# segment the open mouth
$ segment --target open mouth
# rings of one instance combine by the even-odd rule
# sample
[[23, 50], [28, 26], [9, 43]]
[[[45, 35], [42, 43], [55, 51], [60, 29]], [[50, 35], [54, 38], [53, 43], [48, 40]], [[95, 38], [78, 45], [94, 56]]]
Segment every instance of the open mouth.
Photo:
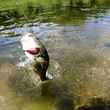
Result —
[[25, 51], [29, 53], [31, 53], [29, 54], [35, 55], [39, 53], [40, 52], [40, 48], [32, 48]]

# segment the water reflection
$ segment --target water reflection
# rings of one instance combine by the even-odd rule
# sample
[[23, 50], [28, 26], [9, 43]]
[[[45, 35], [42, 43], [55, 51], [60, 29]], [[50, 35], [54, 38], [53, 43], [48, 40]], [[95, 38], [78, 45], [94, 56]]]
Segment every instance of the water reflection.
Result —
[[[7, 47], [8, 43], [10, 46], [12, 43], [16, 45], [16, 42], [20, 42], [19, 41], [21, 34], [27, 31], [33, 31], [35, 33], [41, 38], [46, 40], [48, 37], [49, 36], [56, 34], [61, 34], [65, 36], [65, 38], [73, 39], [78, 40], [83, 40], [84, 42], [87, 41], [87, 43], [92, 43], [94, 44], [90, 46], [96, 46], [105, 41], [105, 43], [108, 39], [109, 33], [109, 11], [105, 14], [106, 13], [102, 14], [101, 12], [101, 17], [98, 18], [94, 18], [94, 16], [89, 16], [85, 22], [84, 24], [76, 25], [72, 24], [60, 25], [56, 24], [49, 22], [51, 23], [42, 23], [38, 22], [25, 24], [21, 27], [18, 27], [11, 25], [7, 28], [2, 26], [1, 27], [0, 35], [1, 33], [0, 45], [4, 46], [6, 45]], [[12, 36], [18, 36], [13, 38], [12, 37]], [[18, 46], [17, 44], [16, 48]], [[100, 12], [99, 15], [100, 17]], [[107, 46], [106, 44], [105, 46]], [[105, 40], [102, 40], [103, 39]], [[88, 42], [89, 41], [91, 42]], [[108, 45], [108, 42], [107, 43]]]

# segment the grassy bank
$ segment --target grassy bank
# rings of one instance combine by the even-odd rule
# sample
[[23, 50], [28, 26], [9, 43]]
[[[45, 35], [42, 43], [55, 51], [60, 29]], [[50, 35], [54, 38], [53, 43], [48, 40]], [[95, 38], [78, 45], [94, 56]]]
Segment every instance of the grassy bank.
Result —
[[102, 5], [110, 3], [109, 0], [67, 0], [69, 1], [65, 0], [9, 0], [11, 1], [5, 0], [0, 0], [0, 10], [4, 10], [16, 8], [20, 8], [25, 9], [28, 5], [32, 5], [34, 7], [41, 6], [45, 8], [48, 8], [54, 6], [52, 5], [57, 5], [59, 4], [65, 6], [81, 7], [91, 7], [95, 5]]

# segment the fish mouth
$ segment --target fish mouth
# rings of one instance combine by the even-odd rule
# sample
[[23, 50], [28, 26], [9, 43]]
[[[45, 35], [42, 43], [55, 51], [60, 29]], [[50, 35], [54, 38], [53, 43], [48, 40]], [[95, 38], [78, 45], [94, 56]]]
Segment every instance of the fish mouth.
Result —
[[32, 55], [35, 55], [39, 53], [40, 52], [40, 48], [31, 48], [27, 50], [25, 50], [25, 51]]

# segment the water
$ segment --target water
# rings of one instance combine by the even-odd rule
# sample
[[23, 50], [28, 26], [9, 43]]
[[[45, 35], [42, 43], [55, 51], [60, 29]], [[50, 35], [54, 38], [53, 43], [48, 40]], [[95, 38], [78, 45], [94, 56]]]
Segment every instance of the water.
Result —
[[[110, 41], [109, 37], [110, 23], [110, 9], [100, 9], [96, 11], [98, 12], [93, 11], [93, 12], [88, 11], [76, 12], [83, 15], [79, 16], [73, 13], [73, 15], [69, 13], [69, 15], [60, 17], [58, 16], [50, 21], [44, 22], [33, 21], [25, 23], [20, 26], [15, 25], [17, 23], [6, 26], [2, 25], [0, 27], [0, 85], [1, 90], [0, 91], [0, 110], [67, 110], [69, 107], [69, 110], [73, 110], [74, 106], [76, 110], [80, 106], [91, 104], [90, 100], [96, 100], [96, 105], [98, 100], [105, 101], [110, 101], [110, 96], [109, 92], [110, 88], [109, 85], [110, 85], [109, 81], [110, 77], [110, 57], [109, 59], [110, 54], [109, 49], [110, 51]], [[48, 50], [50, 57], [50, 66], [48, 71], [52, 74], [56, 75], [54, 80], [52, 80], [42, 83], [35, 81], [35, 75], [31, 74], [30, 70], [22, 68], [19, 69], [18, 65], [26, 59], [24, 54], [21, 48], [20, 39], [23, 33], [27, 31], [31, 31], [35, 33], [41, 40], [45, 45]]]

